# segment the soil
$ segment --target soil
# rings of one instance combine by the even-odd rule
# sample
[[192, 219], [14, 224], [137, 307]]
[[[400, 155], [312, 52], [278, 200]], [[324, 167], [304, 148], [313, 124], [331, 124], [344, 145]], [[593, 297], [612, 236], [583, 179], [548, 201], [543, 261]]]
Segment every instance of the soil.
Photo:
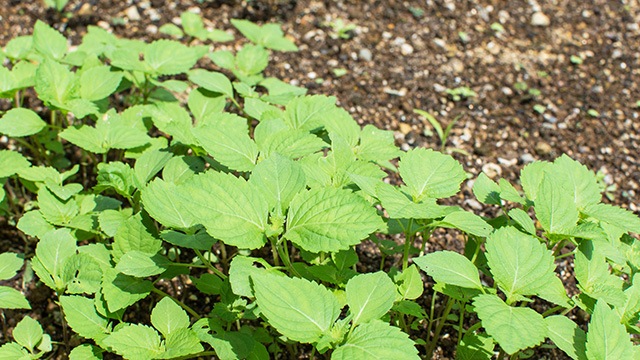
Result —
[[[245, 42], [228, 21], [233, 18], [282, 23], [285, 32], [299, 47], [299, 53], [274, 53], [266, 74], [309, 89], [309, 93], [331, 95], [362, 124], [372, 124], [395, 132], [398, 145], [405, 149], [416, 147], [440, 148], [441, 143], [430, 124], [412, 109], [430, 111], [444, 126], [460, 115], [444, 147], [460, 160], [472, 179], [483, 170], [493, 178], [503, 177], [515, 184], [521, 167], [535, 160], [551, 160], [565, 153], [601, 175], [601, 183], [607, 190], [607, 201], [639, 213], [640, 153], [640, 119], [638, 79], [640, 72], [640, 6], [636, 0], [623, 1], [591, 0], [584, 1], [558, 0], [552, 2], [480, 0], [455, 1], [451, 0], [402, 1], [398, 0], [280, 1], [189, 0], [177, 2], [161, 0], [112, 0], [70, 1], [62, 15], [38, 1], [0, 0], [0, 45], [18, 35], [29, 35], [37, 18], [47, 22], [78, 44], [89, 25], [96, 24], [122, 37], [150, 40], [168, 37], [157, 32], [162, 23], [177, 22], [182, 11], [189, 10], [201, 13], [206, 26], [238, 34], [236, 42], [214, 45], [215, 49], [237, 48]], [[60, 328], [52, 298], [46, 287], [32, 284], [26, 290], [34, 310], [29, 315], [43, 319], [44, 330], [60, 341]], [[5, 219], [0, 225], [0, 250], [26, 251], [13, 226], [14, 219]], [[427, 246], [428, 251], [447, 249], [461, 250], [464, 242], [456, 233], [442, 231]], [[492, 213], [474, 199], [469, 180], [454, 202], [478, 214]], [[445, 328], [446, 335], [434, 359], [454, 358], [456, 331]], [[361, 245], [361, 258], [378, 267], [381, 255], [365, 244]], [[338, 19], [357, 26], [341, 39], [330, 25]], [[455, 100], [445, 91], [462, 87], [470, 88], [478, 95]], [[539, 350], [533, 358], [564, 359], [560, 351]], [[25, 312], [6, 311], [8, 330]], [[574, 320], [585, 326], [585, 317], [571, 312]], [[571, 272], [561, 266], [558, 271], [566, 279]], [[201, 66], [218, 70], [208, 59]], [[345, 75], [337, 76], [334, 69], [346, 69]], [[431, 291], [422, 299], [429, 305]]]

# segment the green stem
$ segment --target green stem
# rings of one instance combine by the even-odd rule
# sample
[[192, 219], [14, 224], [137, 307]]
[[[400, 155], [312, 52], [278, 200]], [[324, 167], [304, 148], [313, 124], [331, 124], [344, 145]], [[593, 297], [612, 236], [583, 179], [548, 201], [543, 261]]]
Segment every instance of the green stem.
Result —
[[507, 219], [507, 224], [510, 226], [512, 221], [508, 214], [507, 210], [506, 209], [503, 205], [501, 199], [499, 202], [499, 206], [502, 210], [503, 211], [505, 216]]
[[410, 234], [411, 230], [412, 224], [413, 219], [409, 219], [408, 224], [408, 229], [405, 230], [405, 241], [403, 255], [403, 268], [402, 266], [403, 271], [407, 269], [408, 266], [409, 252], [413, 242], [413, 234]]
[[557, 243], [557, 244], [554, 250], [553, 255], [554, 257], [558, 256], [558, 255], [560, 252], [564, 247], [567, 240], [568, 239], [564, 239]]
[[543, 318], [548, 316], [556, 311], [565, 308], [561, 306], [556, 306], [550, 309], [549, 309], [542, 314]]
[[172, 360], [183, 360], [196, 358], [203, 357], [212, 357], [217, 355], [218, 354], [214, 351], [204, 351], [199, 353], [188, 355], [172, 358]]
[[497, 360], [503, 360], [505, 355], [505, 353], [503, 349], [501, 347], [498, 355]]
[[476, 331], [477, 330], [482, 327], [482, 322], [477, 322], [477, 323], [473, 325], [468, 329], [465, 332], [465, 334], [471, 332], [471, 333]]
[[425, 237], [424, 233], [422, 237], [423, 239], [420, 254], [419, 256], [423, 256], [425, 253], [426, 245], [432, 234], [435, 229], [432, 228], [427, 232], [426, 237]]
[[228, 270], [229, 266], [228, 261], [228, 257], [226, 247], [224, 243], [220, 242], [220, 258], [222, 265], [225, 270]]
[[443, 313], [443, 314], [438, 321], [438, 324], [430, 345], [429, 350], [426, 354], [432, 354], [429, 356], [433, 356], [434, 351], [441, 332], [446, 322], [446, 320], [455, 302], [450, 296], [447, 301], [447, 304]]
[[461, 342], [461, 340], [464, 334], [463, 328], [464, 324], [465, 305], [464, 303], [460, 303], [460, 311], [458, 329], [458, 338], [457, 345], [459, 346]]
[[58, 304], [60, 312], [61, 318], [62, 327], [63, 335], [63, 339], [65, 346], [65, 348], [67, 355], [70, 353], [69, 336], [66, 319], [64, 313], [64, 311], [60, 303], [60, 301], [61, 293], [57, 291], [56, 292], [58, 299]]
[[[427, 336], [430, 336], [431, 332], [431, 330], [434, 320], [435, 307], [435, 303], [437, 296], [437, 292], [434, 292], [432, 296], [431, 305], [430, 309], [429, 320], [427, 328]], [[431, 340], [424, 345], [425, 346], [425, 350], [427, 350], [427, 354], [430, 347], [430, 344]]]
[[574, 255], [576, 252], [576, 250], [569, 252], [565, 254], [560, 255], [555, 257], [555, 261], [556, 260], [569, 256]]
[[194, 251], [198, 257], [208, 269], [212, 271], [214, 274], [218, 275], [221, 279], [226, 280], [227, 276], [219, 270], [213, 266], [209, 260], [204, 257], [200, 250], [194, 249]]
[[14, 106], [15, 108], [19, 108], [21, 107], [20, 96], [20, 92], [18, 89], [14, 95]]
[[171, 299], [175, 302], [181, 307], [193, 316], [198, 320], [200, 320], [201, 316], [191, 308], [174, 297], [173, 297], [165, 292], [156, 288], [153, 288], [152, 291], [164, 297], [167, 297]]
[[272, 255], [275, 267], [276, 266], [280, 266], [280, 262], [278, 253], [279, 253], [277, 245], [277, 239], [274, 237], [270, 237], [269, 239], [271, 243], [272, 247]]
[[276, 244], [275, 246], [276, 246], [278, 253], [280, 257], [283, 261], [285, 265], [289, 270], [291, 274], [297, 277], [302, 278], [302, 277], [293, 266], [290, 260], [289, 252], [287, 243], [285, 239], [282, 239], [282, 248]]
[[171, 266], [181, 266], [186, 267], [203, 268], [209, 268], [205, 265], [190, 264], [184, 263], [177, 263], [173, 262], [175, 263], [171, 263]]

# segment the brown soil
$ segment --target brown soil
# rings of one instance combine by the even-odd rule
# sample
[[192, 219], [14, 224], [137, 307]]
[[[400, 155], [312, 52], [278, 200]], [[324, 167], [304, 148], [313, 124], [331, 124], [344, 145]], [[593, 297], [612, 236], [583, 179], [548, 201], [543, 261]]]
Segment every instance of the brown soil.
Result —
[[[274, 53], [267, 74], [309, 89], [309, 93], [331, 95], [361, 123], [395, 131], [398, 144], [404, 149], [415, 147], [439, 148], [439, 141], [428, 121], [412, 112], [414, 108], [428, 111], [445, 125], [461, 114], [447, 142], [447, 149], [464, 149], [469, 155], [453, 153], [473, 178], [482, 171], [515, 182], [522, 166], [533, 160], [551, 160], [564, 153], [602, 174], [602, 184], [609, 188], [609, 201], [638, 213], [640, 135], [638, 76], [640, 72], [640, 7], [636, 1], [616, 2], [601, 0], [580, 1], [560, 0], [553, 2], [478, 0], [375, 1], [261, 0], [251, 1], [219, 0], [189, 0], [178, 2], [159, 0], [112, 0], [70, 1], [65, 10], [72, 15], [67, 17], [47, 8], [39, 1], [0, 0], [0, 45], [18, 35], [29, 35], [37, 18], [54, 26], [78, 45], [88, 25], [97, 24], [122, 37], [141, 38], [149, 41], [164, 37], [156, 31], [162, 24], [174, 21], [187, 9], [200, 11], [207, 26], [236, 33], [228, 19], [243, 18], [259, 22], [280, 22], [300, 49], [299, 53]], [[29, 299], [34, 308], [30, 315], [42, 320], [46, 331], [58, 341], [62, 337], [51, 294], [45, 287], [28, 284]], [[11, 218], [0, 223], [0, 250], [25, 252], [25, 240], [14, 230]], [[442, 232], [428, 246], [428, 250], [447, 249], [461, 250], [463, 242], [455, 233]], [[482, 215], [484, 210], [474, 198], [467, 182], [455, 202]], [[332, 38], [334, 31], [328, 24], [338, 19], [358, 27], [348, 33], [349, 39]], [[445, 329], [451, 336], [438, 350], [437, 359], [453, 358], [456, 333], [454, 329]], [[478, 94], [474, 97], [455, 101], [444, 91], [466, 86]], [[380, 259], [370, 246], [362, 246], [363, 260], [369, 258], [372, 266], [378, 266]], [[531, 21], [537, 11], [543, 12], [551, 20], [548, 26], [532, 26]], [[544, 350], [537, 353], [534, 358], [564, 359], [559, 351]], [[10, 329], [24, 313], [6, 311], [7, 324]], [[235, 48], [245, 41], [239, 40], [235, 43], [216, 45], [216, 49]], [[348, 73], [339, 77], [332, 71], [343, 67]], [[534, 105], [544, 105], [543, 115], [534, 110]], [[134, 6], [141, 19], [130, 18]], [[492, 24], [500, 24], [504, 31], [492, 30]], [[216, 68], [207, 59], [203, 67]], [[562, 270], [564, 277], [570, 277], [570, 272]], [[586, 323], [581, 315], [577, 322]]]

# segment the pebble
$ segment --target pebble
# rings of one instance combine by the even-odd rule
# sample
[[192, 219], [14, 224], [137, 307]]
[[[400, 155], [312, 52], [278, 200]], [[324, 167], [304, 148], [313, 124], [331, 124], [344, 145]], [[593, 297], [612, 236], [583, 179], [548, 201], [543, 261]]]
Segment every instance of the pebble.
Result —
[[358, 56], [361, 59], [367, 62], [373, 61], [372, 60], [372, 53], [369, 49], [363, 48], [364, 49], [360, 49]]
[[500, 156], [497, 160], [500, 165], [506, 166], [508, 167], [516, 165], [518, 161], [517, 159], [510, 159], [500, 158]]
[[434, 91], [438, 93], [442, 93], [446, 92], [447, 88], [444, 86], [440, 84], [437, 83], [433, 85], [433, 87]]
[[94, 14], [93, 8], [92, 8], [91, 4], [87, 3], [84, 3], [78, 11], [78, 13], [77, 14], [81, 16], [90, 16]]
[[149, 20], [154, 22], [162, 20], [161, 19], [161, 17], [159, 13], [156, 9], [152, 8], [150, 8], [146, 10], [146, 13], [149, 18]]
[[502, 168], [497, 164], [493, 163], [488, 163], [482, 166], [482, 172], [484, 172], [488, 177], [492, 179], [498, 176], [501, 176], [502, 172]]
[[614, 59], [621, 58], [623, 55], [623, 53], [621, 49], [617, 49], [613, 50], [611, 57]]
[[557, 122], [557, 118], [555, 116], [545, 113], [543, 115], [544, 120], [552, 124], [558, 123]]
[[153, 24], [146, 26], [146, 32], [150, 34], [156, 34], [158, 31], [158, 27], [155, 25], [151, 25]]
[[134, 5], [125, 10], [125, 14], [127, 18], [131, 21], [137, 21], [141, 20], [141, 17], [136, 6]]
[[450, 65], [454, 73], [458, 74], [463, 72], [464, 70], [464, 66], [463, 62], [456, 58], [450, 61]]
[[407, 135], [409, 133], [413, 130], [411, 126], [411, 125], [401, 122], [399, 124], [399, 130], [403, 135]]
[[101, 20], [97, 22], [96, 25], [106, 30], [110, 30], [111, 27], [109, 23], [105, 21]]
[[402, 44], [401, 47], [400, 47], [402, 55], [407, 56], [407, 55], [411, 55], [414, 51], [413, 47], [409, 44], [406, 43]]
[[528, 164], [536, 161], [536, 160], [530, 153], [526, 153], [522, 155], [521, 155], [520, 159], [523, 164]]
[[549, 144], [541, 141], [538, 141], [535, 146], [535, 150], [538, 155], [545, 156], [551, 153], [553, 149], [552, 148]]
[[308, 78], [310, 79], [314, 79], [318, 76], [317, 75], [315, 72], [309, 72], [307, 75]]
[[437, 38], [433, 40], [433, 41], [435, 45], [441, 48], [445, 48], [446, 47], [446, 43], [443, 39]]
[[548, 16], [541, 12], [537, 12], [532, 15], [530, 24], [533, 26], [545, 27], [550, 25], [550, 20]]
[[396, 90], [388, 87], [384, 87], [383, 90], [383, 92], [390, 95], [402, 97], [406, 95], [407, 91], [407, 89], [405, 88], [401, 88], [400, 90]]
[[471, 209], [476, 210], [478, 211], [483, 210], [483, 206], [477, 200], [470, 198], [468, 199], [466, 199], [463, 201], [463, 205], [466, 205], [470, 207]]
[[513, 90], [511, 88], [507, 87], [503, 87], [501, 90], [504, 95], [509, 97], [513, 95]]

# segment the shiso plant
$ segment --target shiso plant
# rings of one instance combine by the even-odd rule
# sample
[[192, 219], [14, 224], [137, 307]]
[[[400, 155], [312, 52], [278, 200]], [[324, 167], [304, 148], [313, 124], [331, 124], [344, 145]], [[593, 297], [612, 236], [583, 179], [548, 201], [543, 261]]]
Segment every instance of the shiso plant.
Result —
[[[71, 359], [100, 359], [108, 352], [133, 360], [214, 357], [221, 359], [293, 358], [302, 354], [316, 359], [431, 359], [445, 328], [453, 329], [458, 359], [527, 358], [537, 346], [557, 347], [573, 359], [637, 359], [640, 309], [640, 239], [640, 218], [631, 212], [602, 202], [602, 190], [593, 172], [564, 154], [553, 162], [538, 161], [524, 167], [517, 186], [504, 179], [495, 182], [482, 173], [474, 180], [473, 193], [480, 202], [499, 211], [495, 218], [485, 218], [440, 201], [456, 195], [466, 177], [462, 165], [449, 155], [428, 149], [398, 150], [392, 133], [367, 125], [361, 128], [348, 112], [336, 106], [335, 97], [305, 95], [307, 90], [264, 75], [272, 51], [297, 51], [277, 24], [257, 25], [242, 19], [231, 22], [249, 41], [239, 52], [216, 51], [171, 40], [143, 41], [118, 38], [97, 27], [90, 27], [77, 49], [70, 53], [64, 36], [43, 22], [37, 22], [32, 36], [13, 38], [4, 49], [5, 65], [0, 68], [2, 98], [11, 99], [13, 106], [0, 117], [0, 130], [13, 148], [0, 151], [1, 211], [24, 235], [24, 253], [0, 253], [0, 281], [33, 270], [39, 286], [51, 288], [64, 338], [53, 341], [36, 320], [23, 314], [32, 306], [20, 290], [0, 285], [0, 308], [21, 317], [9, 341], [3, 336], [0, 359], [35, 359], [65, 352]], [[429, 238], [439, 228], [463, 234], [464, 252], [430, 251]], [[357, 245], [371, 240], [383, 255], [379, 270], [372, 273], [360, 261]], [[569, 262], [579, 290], [570, 297], [555, 268], [559, 261]], [[216, 40], [194, 19], [181, 30], [193, 38]], [[46, 108], [39, 112], [23, 107], [23, 96], [33, 89]], [[566, 315], [576, 307], [591, 315], [586, 331]], [[193, 67], [207, 55], [220, 71]], [[388, 183], [388, 173], [397, 174], [402, 184]], [[425, 288], [425, 274], [436, 284]], [[136, 314], [150, 308], [149, 318]]]

